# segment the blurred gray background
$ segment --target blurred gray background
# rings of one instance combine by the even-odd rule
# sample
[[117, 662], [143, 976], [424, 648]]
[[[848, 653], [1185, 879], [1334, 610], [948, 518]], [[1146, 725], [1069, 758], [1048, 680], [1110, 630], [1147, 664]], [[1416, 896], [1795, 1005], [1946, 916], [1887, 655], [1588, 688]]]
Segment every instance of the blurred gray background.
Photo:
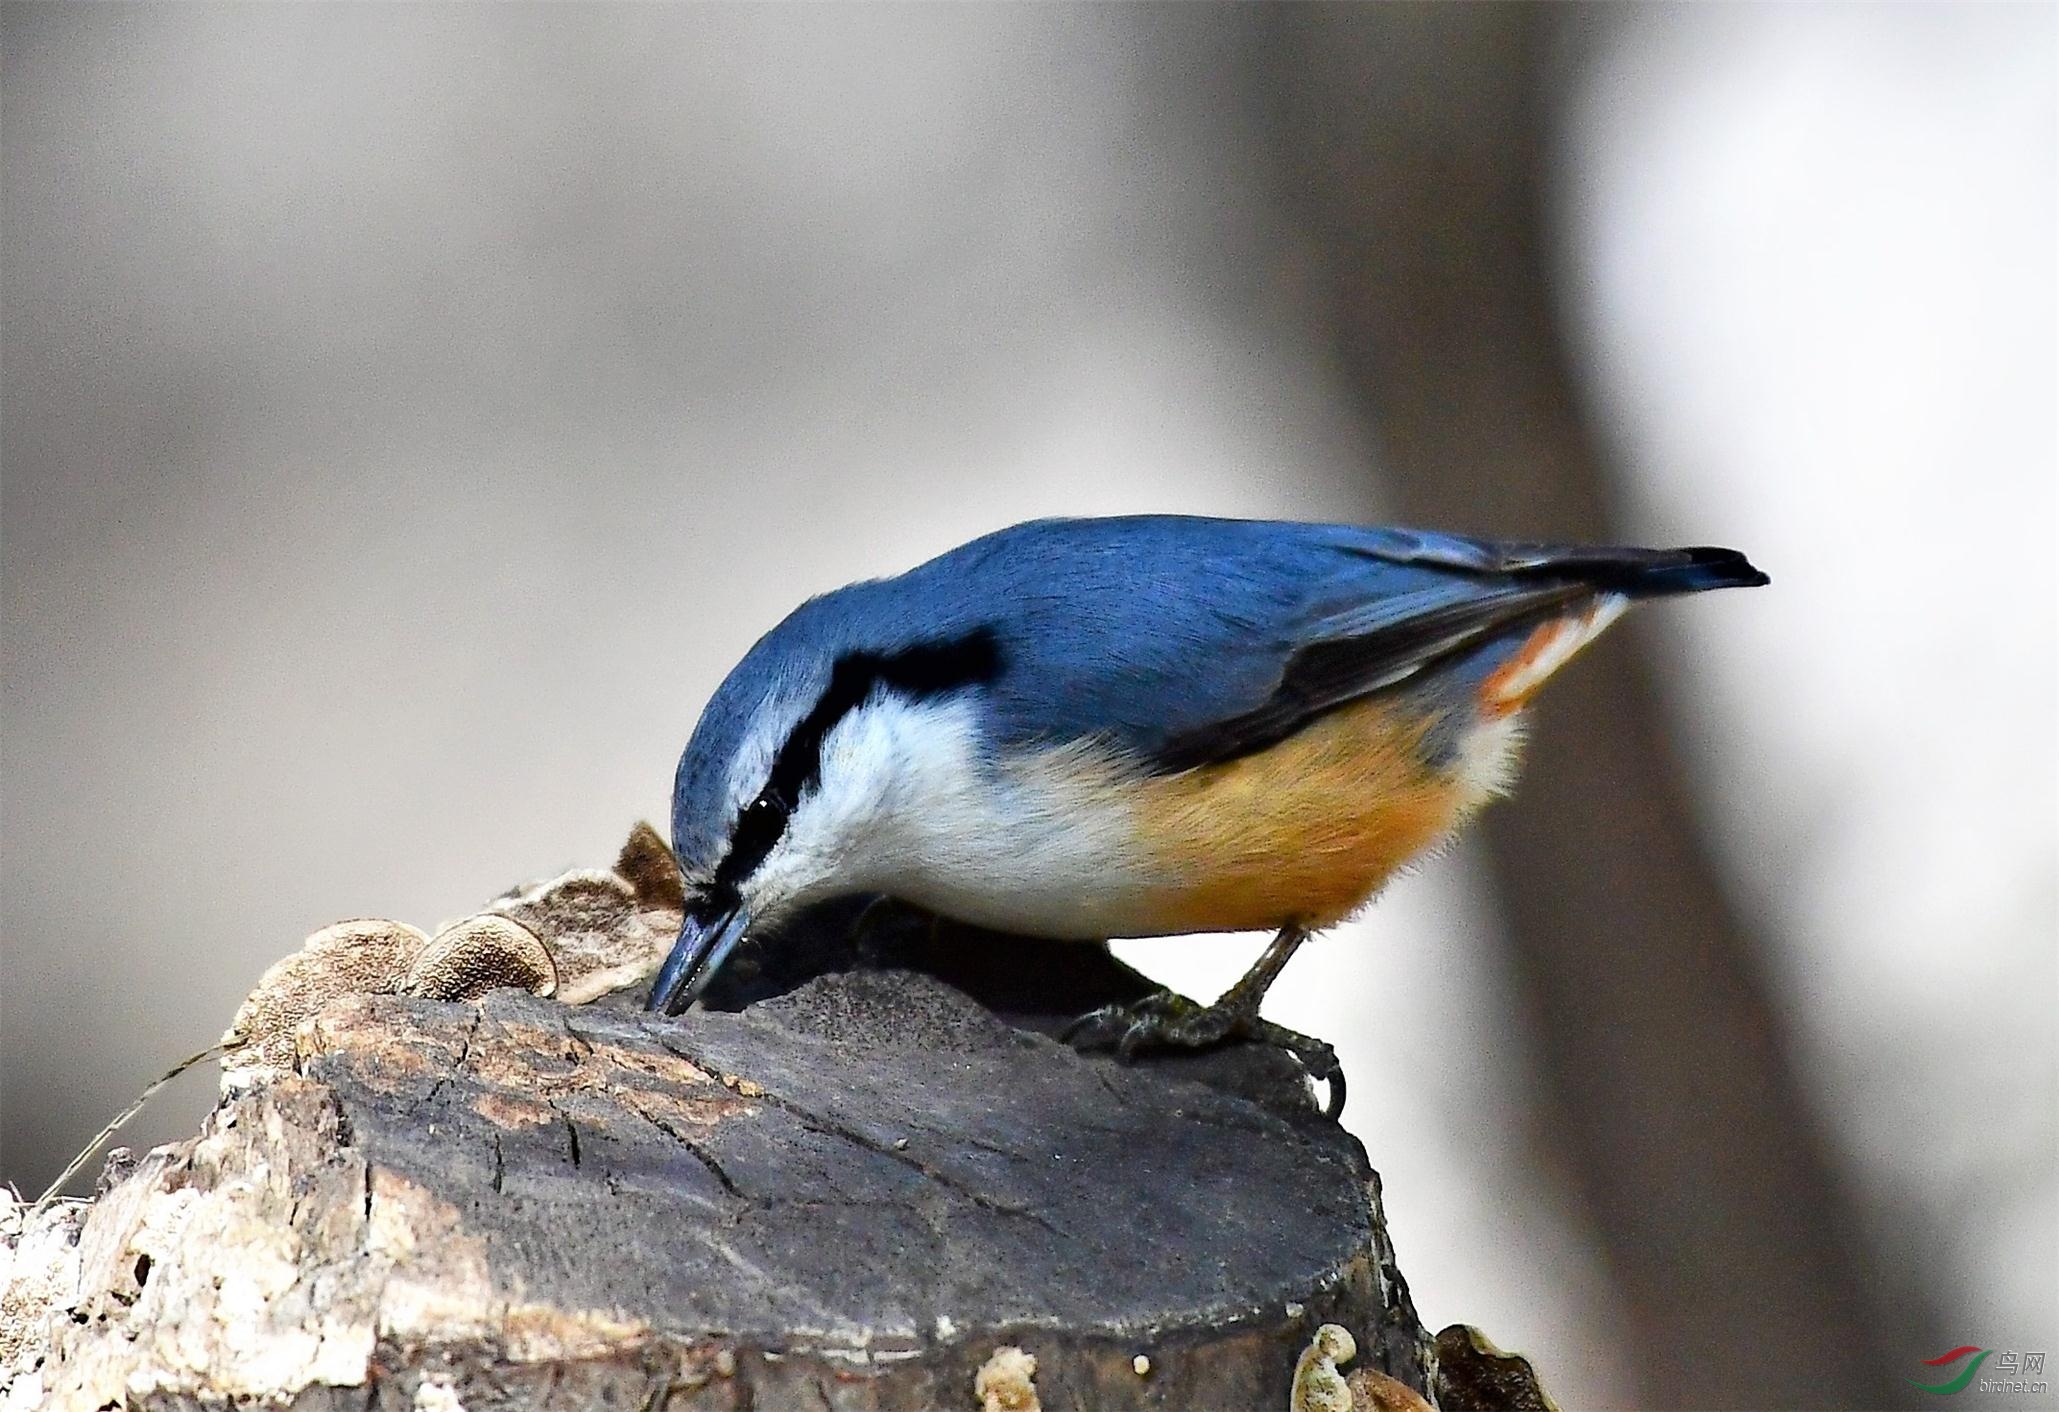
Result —
[[[1651, 610], [1545, 693], [1529, 786], [1481, 832], [1295, 962], [1269, 1007], [1282, 1022], [1337, 1038], [1418, 1305], [1531, 1353], [1564, 1406], [1908, 1406], [1921, 1360], [1958, 1344], [2059, 1354], [2059, 621], [2055, 621], [2055, 12], [2051, 7], [1299, 8], [5, 7], [0, 42], [4, 236], [0, 514], [5, 656], [0, 735], [0, 1176], [34, 1192], [147, 1078], [217, 1035], [262, 967], [334, 918], [382, 914], [434, 926], [518, 880], [607, 859], [636, 817], [663, 820], [673, 758], [727, 665], [798, 599], [1033, 514], [1174, 510], [1739, 545], [1774, 575], [1773, 588]], [[1127, 943], [1141, 967], [1195, 992], [1227, 984], [1255, 940]], [[137, 1145], [187, 1134], [210, 1098], [196, 1075], [124, 1137]]]

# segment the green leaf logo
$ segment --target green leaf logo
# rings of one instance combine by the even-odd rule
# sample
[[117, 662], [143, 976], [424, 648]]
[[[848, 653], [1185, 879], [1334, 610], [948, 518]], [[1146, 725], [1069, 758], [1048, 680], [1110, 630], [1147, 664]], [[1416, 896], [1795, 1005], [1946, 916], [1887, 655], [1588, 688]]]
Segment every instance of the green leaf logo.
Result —
[[1920, 1383], [1912, 1379], [1904, 1379], [1921, 1390], [1940, 1395], [1951, 1395], [1961, 1392], [1971, 1383], [1979, 1367], [1992, 1350], [1981, 1349], [1972, 1345], [1963, 1345], [1933, 1359], [1924, 1360], [1924, 1366], [1941, 1368], [1951, 1365], [1968, 1356], [1973, 1355], [1962, 1371], [1946, 1382], [1934, 1385]]

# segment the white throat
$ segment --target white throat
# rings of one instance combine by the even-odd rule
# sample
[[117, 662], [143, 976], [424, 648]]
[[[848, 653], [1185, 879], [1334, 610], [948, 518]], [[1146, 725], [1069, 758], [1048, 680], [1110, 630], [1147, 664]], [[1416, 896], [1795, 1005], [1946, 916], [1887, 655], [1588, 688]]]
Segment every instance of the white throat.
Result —
[[981, 752], [973, 702], [962, 697], [921, 703], [884, 693], [848, 714], [824, 739], [817, 783], [793, 814], [781, 841], [755, 873], [747, 890], [777, 916], [809, 902], [853, 892], [885, 892], [960, 919], [1027, 933], [1079, 939], [1100, 935], [1108, 904], [1134, 896], [1152, 881], [1128, 806], [1114, 791], [1082, 787], [1089, 772], [1066, 768], [1081, 752], [1063, 749], [995, 765]]

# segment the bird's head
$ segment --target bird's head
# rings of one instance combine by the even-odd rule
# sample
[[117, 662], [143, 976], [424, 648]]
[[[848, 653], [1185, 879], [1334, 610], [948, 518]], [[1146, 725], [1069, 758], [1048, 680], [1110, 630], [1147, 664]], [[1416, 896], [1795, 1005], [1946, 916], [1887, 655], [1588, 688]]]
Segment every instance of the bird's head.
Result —
[[680, 760], [675, 782], [672, 835], [685, 880], [684, 926], [650, 994], [650, 1009], [677, 1015], [694, 1001], [750, 932], [775, 928], [806, 905], [832, 897], [882, 889], [880, 868], [917, 754], [938, 746], [939, 702], [991, 678], [999, 659], [992, 635], [981, 631], [943, 637], [894, 632], [892, 624], [866, 620], [860, 586], [808, 603], [757, 644], [712, 696]]

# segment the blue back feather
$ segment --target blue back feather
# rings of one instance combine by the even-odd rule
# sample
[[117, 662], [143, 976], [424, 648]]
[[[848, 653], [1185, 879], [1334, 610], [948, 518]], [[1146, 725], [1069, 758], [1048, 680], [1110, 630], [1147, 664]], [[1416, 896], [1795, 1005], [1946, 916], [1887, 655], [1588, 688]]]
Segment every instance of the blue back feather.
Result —
[[[991, 740], [1003, 750], [1094, 735], [1148, 758], [1266, 707], [1307, 649], [1405, 635], [1413, 626], [1451, 621], [1494, 622], [1493, 613], [1547, 600], [1539, 593], [1610, 591], [1640, 595], [1765, 582], [1740, 556], [1725, 550], [1573, 549], [1491, 542], [1411, 530], [1171, 516], [1038, 520], [986, 535], [893, 578], [859, 583], [809, 601], [761, 639], [713, 696], [680, 762], [675, 795], [675, 845], [689, 866], [720, 851], [732, 760], [757, 714], [769, 709], [797, 719], [826, 683], [836, 657], [853, 651], [881, 654], [992, 629], [1003, 665], [988, 691]], [[1432, 693], [1448, 667], [1454, 698], [1522, 634], [1479, 639], [1417, 680]]]

